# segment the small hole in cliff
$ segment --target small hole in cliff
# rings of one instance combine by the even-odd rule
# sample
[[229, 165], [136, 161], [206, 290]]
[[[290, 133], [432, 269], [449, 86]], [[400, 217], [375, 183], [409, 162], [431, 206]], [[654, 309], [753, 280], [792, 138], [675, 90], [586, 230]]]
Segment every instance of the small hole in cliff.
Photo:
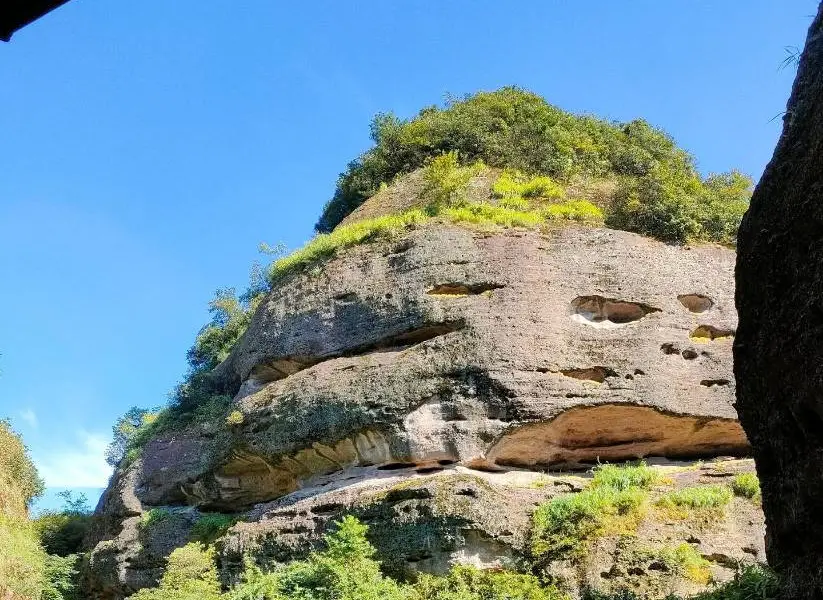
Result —
[[447, 283], [437, 285], [427, 291], [427, 295], [438, 296], [444, 296], [463, 297], [471, 295], [487, 294], [494, 290], [501, 288], [505, 286], [494, 283], [484, 282], [475, 284], [455, 283]]
[[695, 351], [691, 349], [686, 349], [682, 351], [681, 355], [684, 359], [688, 360], [692, 360], [698, 357], [698, 353]]
[[420, 467], [415, 471], [420, 474], [425, 474], [438, 472], [443, 470], [443, 468], [439, 466], [428, 466], [424, 467]]
[[701, 325], [689, 334], [691, 339], [701, 341], [731, 338], [735, 336], [735, 331], [730, 329], [724, 329], [709, 325]]
[[625, 301], [597, 296], [582, 296], [573, 300], [570, 304], [572, 319], [578, 322], [594, 326], [607, 327], [613, 327], [627, 324], [639, 320], [649, 314], [660, 311], [661, 310], [643, 303]]
[[703, 386], [710, 387], [721, 386], [725, 386], [729, 385], [730, 381], [728, 379], [724, 379], [706, 379], [701, 381], [700, 384]]
[[681, 304], [689, 311], [695, 313], [703, 313], [710, 309], [714, 303], [709, 297], [699, 294], [685, 294], [677, 297]]
[[665, 343], [660, 346], [662, 352], [668, 355], [679, 354], [680, 350], [672, 343]]
[[588, 367], [590, 368], [561, 370], [561, 372], [564, 376], [580, 380], [585, 380], [594, 381], [598, 383], [603, 383], [607, 377], [612, 377], [618, 374], [611, 369], [600, 366]]
[[394, 462], [396, 463], [390, 463], [379, 466], [377, 470], [386, 470], [384, 471], [398, 470], [412, 468], [416, 465], [414, 463]]
[[441, 459], [437, 461], [439, 465], [446, 466], [450, 465], [455, 464], [455, 460], [449, 459]]
[[640, 369], [635, 369], [634, 371], [634, 375], [645, 375], [645, 371], [644, 371]]
[[386, 299], [391, 299], [393, 298], [393, 294], [391, 293], [386, 293], [385, 296]]

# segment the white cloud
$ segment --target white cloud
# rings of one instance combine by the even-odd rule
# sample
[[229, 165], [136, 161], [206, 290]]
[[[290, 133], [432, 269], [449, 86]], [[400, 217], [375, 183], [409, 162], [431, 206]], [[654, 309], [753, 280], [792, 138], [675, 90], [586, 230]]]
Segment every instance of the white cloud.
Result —
[[20, 410], [18, 414], [21, 420], [28, 424], [32, 428], [38, 428], [38, 420], [37, 416], [33, 410], [29, 408], [21, 411]]
[[84, 487], [106, 487], [112, 469], [105, 461], [104, 453], [109, 441], [107, 436], [85, 432], [78, 432], [80, 443], [77, 449], [57, 450], [35, 461], [39, 472], [47, 487], [75, 488]]

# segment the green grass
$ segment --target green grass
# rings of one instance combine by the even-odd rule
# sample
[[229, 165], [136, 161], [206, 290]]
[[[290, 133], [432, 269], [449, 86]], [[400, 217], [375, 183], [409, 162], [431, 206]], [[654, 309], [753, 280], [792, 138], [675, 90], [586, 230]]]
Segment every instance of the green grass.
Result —
[[759, 480], [756, 474], [752, 473], [743, 473], [734, 477], [731, 486], [732, 490], [736, 496], [747, 498], [757, 502], [759, 502], [761, 496], [761, 492]]
[[[689, 597], [688, 600], [777, 600], [780, 590], [779, 580], [774, 573], [762, 566], [753, 566], [749, 565], [741, 568], [735, 575], [734, 579]], [[628, 588], [611, 593], [604, 593], [589, 589], [582, 596], [583, 600], [642, 600], [642, 598]], [[687, 600], [681, 596], [669, 595], [666, 600]]]
[[411, 210], [398, 215], [391, 215], [368, 219], [337, 228], [333, 232], [326, 234], [318, 234], [302, 248], [285, 257], [275, 260], [270, 269], [270, 279], [275, 280], [325, 258], [334, 255], [337, 251], [367, 242], [392, 236], [421, 224], [429, 218], [423, 210]]
[[45, 579], [45, 565], [46, 555], [40, 545], [37, 533], [32, 523], [24, 517], [19, 517], [4, 515], [0, 511], [0, 591], [10, 590], [19, 597], [32, 600], [39, 600], [40, 595], [46, 584]]
[[665, 547], [660, 550], [658, 554], [659, 558], [668, 566], [670, 570], [687, 579], [699, 584], [706, 585], [712, 581], [711, 563], [707, 560], [690, 544], [684, 542], [674, 547]]
[[139, 525], [141, 529], [150, 529], [171, 518], [172, 514], [168, 509], [160, 508], [153, 508], [141, 514], [141, 519]]
[[724, 485], [692, 486], [670, 492], [660, 497], [655, 504], [660, 508], [664, 514], [671, 518], [684, 519], [691, 516], [700, 517], [706, 520], [715, 520], [722, 517], [726, 508], [733, 496], [732, 490]]
[[605, 465], [595, 468], [592, 483], [581, 492], [552, 499], [540, 505], [534, 513], [531, 544], [532, 554], [537, 557], [547, 555], [552, 557], [579, 556], [585, 552], [589, 541], [600, 536], [634, 532], [645, 512], [649, 488], [659, 480], [655, 471], [642, 463], [626, 466]]
[[537, 228], [552, 221], [565, 220], [594, 223], [602, 219], [602, 212], [594, 205], [586, 201], [569, 201], [550, 205], [538, 210], [525, 210], [482, 202], [469, 203], [453, 206], [433, 204], [426, 211], [415, 209], [396, 215], [382, 216], [340, 226], [330, 234], [318, 234], [302, 248], [274, 262], [270, 268], [269, 277], [272, 282], [327, 258], [342, 250], [364, 243], [387, 239], [436, 219], [449, 223], [467, 225], [482, 229], [521, 227], [526, 228]]
[[190, 534], [192, 541], [196, 541], [208, 544], [212, 543], [227, 532], [237, 521], [237, 517], [232, 516], [219, 513], [204, 513], [198, 519], [193, 526]]
[[492, 185], [492, 192], [495, 197], [503, 199], [520, 198], [532, 198], [559, 199], [563, 197], [564, 191], [562, 186], [549, 177], [543, 176], [528, 177], [516, 170], [506, 169]]
[[620, 466], [609, 464], [605, 464], [597, 467], [593, 470], [594, 476], [592, 486], [603, 486], [622, 491], [634, 487], [645, 489], [649, 489], [660, 480], [660, 476], [656, 470], [647, 466], [644, 461], [636, 464]]

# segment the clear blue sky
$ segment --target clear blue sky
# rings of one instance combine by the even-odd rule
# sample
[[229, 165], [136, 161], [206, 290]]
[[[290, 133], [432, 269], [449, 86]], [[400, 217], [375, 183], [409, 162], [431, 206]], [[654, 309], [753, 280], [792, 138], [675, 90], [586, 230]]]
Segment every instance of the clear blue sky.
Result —
[[368, 123], [374, 112], [391, 110], [404, 117], [445, 97], [514, 84], [533, 90], [562, 108], [623, 120], [644, 116], [695, 154], [702, 172], [739, 168], [758, 178], [772, 152], [794, 72], [779, 68], [787, 46], [801, 46], [816, 5], [814, 0], [751, 1], [635, 0], [631, 2], [542, 0], [501, 2], [497, 0], [314, 2], [155, 0], [73, 0], [0, 46], [0, 416], [8, 416], [23, 434], [51, 488], [104, 486], [107, 473], [101, 456], [114, 420], [132, 405], [157, 406], [186, 370], [185, 353], [207, 316], [206, 303], [218, 286], [244, 287], [259, 241], [297, 246], [310, 237], [313, 224], [345, 164], [368, 146]]

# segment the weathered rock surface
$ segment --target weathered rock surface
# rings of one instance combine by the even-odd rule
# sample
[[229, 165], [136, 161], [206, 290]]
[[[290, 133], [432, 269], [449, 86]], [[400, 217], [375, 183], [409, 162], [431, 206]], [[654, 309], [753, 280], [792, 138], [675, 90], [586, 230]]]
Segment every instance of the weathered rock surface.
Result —
[[[680, 458], [747, 454], [749, 446], [735, 415], [730, 339], [736, 328], [732, 279], [734, 252], [717, 246], [673, 247], [628, 232], [567, 226], [542, 232], [516, 230], [481, 232], [455, 226], [433, 225], [412, 231], [398, 240], [353, 248], [323, 265], [281, 281], [256, 312], [249, 329], [216, 374], [238, 391], [235, 401], [244, 418], [242, 425], [193, 429], [151, 441], [141, 459], [117, 476], [98, 513], [117, 519], [124, 494], [142, 506], [181, 505], [231, 512], [251, 509], [252, 522], [238, 527], [226, 548], [244, 548], [260, 537], [264, 555], [276, 556], [292, 542], [281, 525], [306, 510], [305, 527], [318, 530], [316, 505], [348, 505], [352, 481], [380, 482], [382, 477], [460, 467], [477, 471], [536, 470], [582, 468], [598, 462], [653, 456]], [[436, 543], [431, 557], [402, 558], [404, 565], [462, 552], [469, 544], [461, 526], [497, 554], [501, 543], [516, 554], [524, 534], [507, 524], [508, 535], [485, 517], [419, 507], [413, 509], [445, 532], [452, 545]], [[505, 491], [469, 482], [466, 503], [518, 505]], [[106, 544], [123, 536], [113, 525], [90, 541]], [[401, 517], [387, 507], [380, 518], [396, 527]], [[520, 494], [525, 516], [535, 499]]]
[[769, 531], [769, 561], [783, 577], [784, 598], [823, 598], [823, 519], [819, 516], [823, 497], [823, 353], [819, 335], [823, 326], [823, 244], [823, 103], [823, 4], [809, 30], [777, 148], [752, 197], [750, 208], [740, 227], [739, 238], [737, 305], [741, 315], [741, 335], [735, 346], [735, 370], [741, 382], [738, 397], [741, 420], [751, 438], [763, 484], [763, 496]]

